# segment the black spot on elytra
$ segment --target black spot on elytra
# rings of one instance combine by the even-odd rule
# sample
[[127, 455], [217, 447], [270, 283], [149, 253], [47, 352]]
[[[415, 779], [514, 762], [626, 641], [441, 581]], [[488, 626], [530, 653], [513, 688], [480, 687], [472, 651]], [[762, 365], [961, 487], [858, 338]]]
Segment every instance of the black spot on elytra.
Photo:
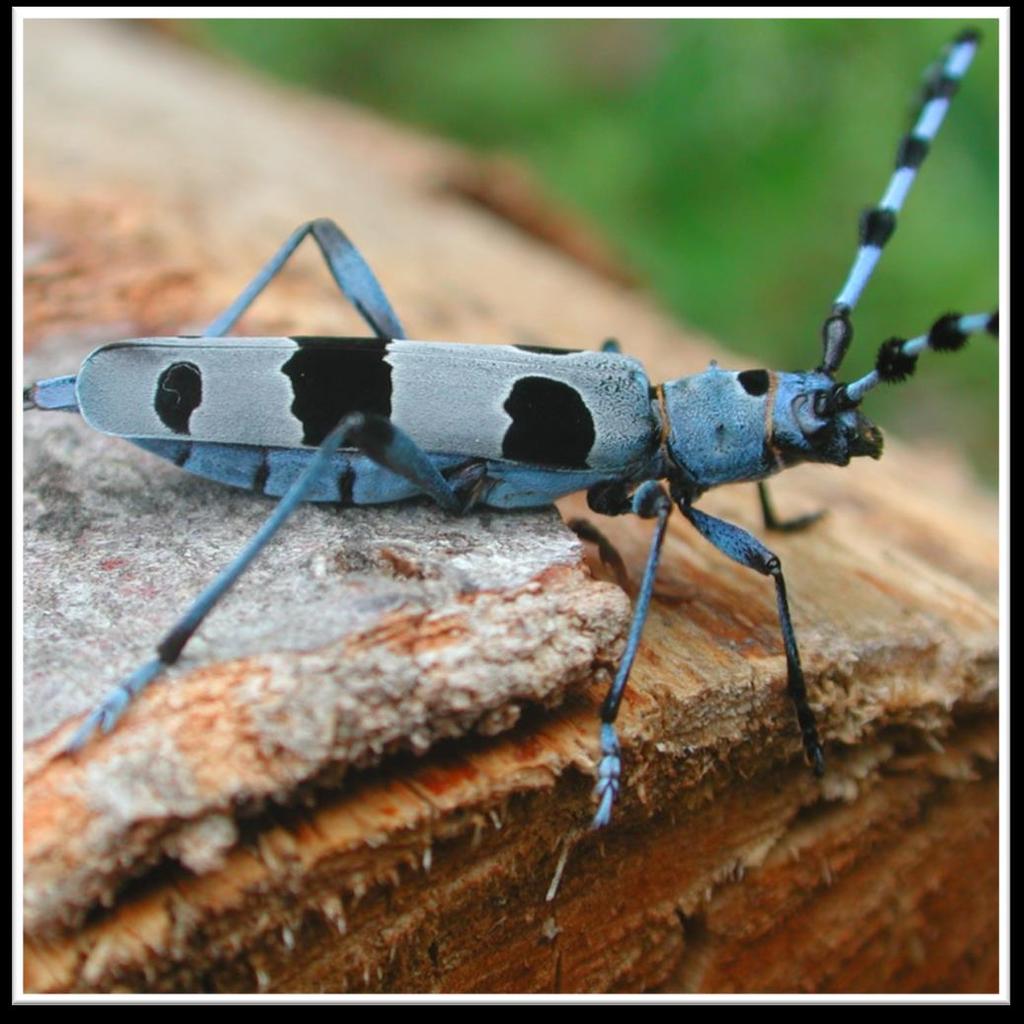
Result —
[[595, 439], [593, 418], [580, 394], [568, 384], [546, 377], [532, 376], [517, 380], [503, 407], [513, 421], [506, 431], [502, 444], [503, 457], [513, 461], [565, 468], [587, 468], [587, 459]]
[[763, 369], [741, 371], [737, 377], [739, 383], [748, 394], [755, 397], [764, 395], [768, 391], [770, 380], [768, 372]]
[[391, 367], [385, 360], [388, 341], [384, 339], [351, 339], [300, 337], [293, 339], [300, 345], [297, 351], [282, 367], [282, 372], [291, 378], [294, 400], [290, 410], [302, 424], [304, 445], [318, 446], [343, 417], [354, 412], [372, 413], [385, 417], [390, 417], [392, 388]]
[[154, 402], [154, 408], [161, 421], [170, 429], [176, 433], [189, 434], [189, 420], [192, 413], [202, 402], [202, 383], [201, 372], [195, 364], [188, 362], [178, 362], [172, 364], [163, 370], [158, 378]]

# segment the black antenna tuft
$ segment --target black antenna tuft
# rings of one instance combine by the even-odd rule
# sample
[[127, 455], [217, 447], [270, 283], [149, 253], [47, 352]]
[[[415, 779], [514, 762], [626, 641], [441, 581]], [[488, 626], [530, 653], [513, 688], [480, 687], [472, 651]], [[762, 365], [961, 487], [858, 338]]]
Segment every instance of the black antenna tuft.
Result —
[[887, 383], [896, 383], [904, 381], [912, 375], [916, 369], [917, 357], [913, 355], [909, 355], [902, 350], [906, 340], [894, 337], [889, 339], [881, 345], [876, 360], [875, 368], [880, 380]]

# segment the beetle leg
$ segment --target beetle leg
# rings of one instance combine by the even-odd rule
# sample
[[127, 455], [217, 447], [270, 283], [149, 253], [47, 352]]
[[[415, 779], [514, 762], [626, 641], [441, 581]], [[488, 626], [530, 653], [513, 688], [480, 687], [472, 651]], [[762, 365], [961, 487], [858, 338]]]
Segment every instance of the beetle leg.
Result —
[[566, 525], [582, 540], [592, 543], [596, 546], [602, 563], [612, 571], [620, 588], [628, 592], [630, 588], [630, 581], [627, 569], [621, 556], [610, 540], [594, 525], [588, 520], [581, 518], [574, 518], [567, 521]]
[[826, 509], [785, 520], [778, 519], [768, 491], [767, 484], [763, 481], [759, 481], [757, 485], [765, 529], [781, 532], [798, 532], [810, 526], [822, 518], [826, 514]]
[[620, 749], [614, 725], [629, 676], [640, 642], [648, 612], [668, 519], [672, 509], [672, 502], [665, 490], [657, 481], [650, 480], [641, 484], [629, 501], [628, 510], [644, 518], [653, 518], [657, 520], [641, 584], [636, 598], [632, 620], [626, 646], [611, 687], [602, 705], [600, 738], [601, 754], [595, 791], [599, 804], [593, 820], [593, 828], [601, 828], [609, 823], [613, 804], [620, 788], [621, 770]]
[[332, 220], [320, 218], [299, 226], [230, 306], [208, 326], [205, 332], [206, 336], [220, 336], [226, 333], [283, 267], [306, 236], [311, 234], [318, 245], [332, 275], [339, 288], [379, 338], [400, 339], [405, 337], [405, 332], [378, 280], [356, 247]]
[[720, 551], [738, 563], [772, 578], [775, 584], [778, 612], [787, 662], [787, 688], [797, 716], [806, 755], [816, 775], [821, 776], [824, 770], [824, 758], [816, 727], [815, 717], [807, 699], [807, 693], [789, 607], [781, 564], [777, 556], [752, 535], [735, 525], [702, 512], [679, 500], [680, 510], [699, 532]]
[[355, 448], [375, 461], [412, 482], [448, 511], [458, 513], [464, 510], [464, 501], [444, 478], [422, 450], [405, 434], [383, 417], [370, 414], [354, 413], [345, 417], [326, 437], [303, 472], [285, 494], [262, 526], [237, 556], [199, 596], [188, 610], [156, 646], [157, 657], [147, 662], [120, 683], [87, 718], [70, 739], [66, 749], [70, 753], [81, 748], [98, 727], [105, 732], [110, 731], [133, 697], [163, 671], [177, 661], [184, 647], [206, 617], [305, 498], [320, 473], [329, 468], [332, 456], [339, 447]]
[[444, 479], [457, 496], [460, 504], [460, 511], [464, 512], [468, 511], [477, 505], [491, 481], [487, 477], [487, 464], [485, 460], [473, 459], [444, 473]]

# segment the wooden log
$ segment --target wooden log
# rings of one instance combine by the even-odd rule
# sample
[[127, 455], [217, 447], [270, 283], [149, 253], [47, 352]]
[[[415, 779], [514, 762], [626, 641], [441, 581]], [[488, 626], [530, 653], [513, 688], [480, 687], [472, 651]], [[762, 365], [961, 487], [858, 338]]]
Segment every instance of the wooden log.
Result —
[[[173, 679], [146, 692], [116, 731], [70, 759], [57, 752], [82, 715], [253, 531], [269, 504], [192, 478], [60, 415], [25, 419], [24, 987], [30, 991], [994, 991], [998, 985], [997, 548], [994, 507], [948, 456], [889, 446], [881, 464], [793, 470], [775, 488], [787, 515], [827, 506], [830, 515], [807, 534], [769, 538], [785, 565], [803, 657], [830, 764], [820, 784], [801, 763], [771, 585], [713, 552], [680, 521], [672, 521], [656, 599], [621, 718], [627, 781], [611, 830], [589, 832], [597, 707], [629, 617], [624, 593], [586, 572], [577, 543], [548, 512], [449, 518], [422, 504], [375, 511], [309, 508], [213, 616]], [[266, 85], [127, 25], [40, 21], [26, 25], [26, 377], [73, 371], [91, 345], [122, 337], [190, 332], [212, 317], [298, 222], [330, 214], [361, 244], [414, 336], [589, 347], [612, 333], [661, 380], [700, 369], [714, 352], [636, 293], [551, 246], [515, 229], [457, 192], [474, 167], [466, 154], [341, 105]], [[245, 319], [249, 334], [359, 332], [313, 254], [304, 254]], [[701, 507], [761, 532], [751, 487], [710, 494]], [[622, 520], [606, 524], [635, 578], [642, 565], [651, 524]], [[586, 514], [576, 497], [562, 511]]]

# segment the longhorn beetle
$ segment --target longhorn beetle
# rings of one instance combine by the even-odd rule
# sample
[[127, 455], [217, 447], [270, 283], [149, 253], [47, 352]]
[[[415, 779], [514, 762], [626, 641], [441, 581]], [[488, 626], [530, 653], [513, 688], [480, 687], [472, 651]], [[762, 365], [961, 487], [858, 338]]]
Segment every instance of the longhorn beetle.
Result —
[[[732, 482], [757, 482], [766, 528], [793, 530], [809, 526], [821, 513], [786, 522], [775, 519], [764, 480], [802, 461], [847, 465], [852, 457], [882, 455], [882, 434], [858, 409], [877, 384], [906, 380], [923, 350], [956, 351], [974, 331], [997, 332], [997, 314], [944, 315], [919, 337], [885, 341], [870, 374], [845, 384], [835, 379], [853, 337], [851, 315], [896, 225], [896, 218], [978, 45], [977, 33], [966, 31], [955, 39], [930, 77], [912, 128], [899, 144], [895, 171], [879, 204], [863, 214], [856, 257], [822, 327], [822, 362], [810, 372], [730, 371], [713, 364], [701, 373], [652, 387], [641, 365], [609, 342], [599, 351], [569, 351], [520, 345], [480, 346], [410, 341], [374, 274], [345, 234], [329, 219], [314, 220], [297, 228], [230, 307], [198, 337], [146, 338], [106, 344], [87, 357], [77, 375], [40, 380], [25, 390], [25, 408], [78, 412], [99, 431], [119, 436], [198, 475], [282, 499], [262, 527], [157, 645], [156, 654], [120, 683], [74, 733], [67, 749], [81, 749], [97, 727], [110, 730], [133, 697], [176, 660], [198, 626], [303, 500], [370, 506], [426, 494], [452, 515], [478, 507], [509, 509], [545, 506], [568, 493], [586, 489], [590, 509], [609, 516], [631, 513], [656, 521], [623, 657], [602, 707], [594, 827], [607, 825], [620, 784], [622, 759], [614, 725], [646, 619], [669, 515], [674, 505], [703, 537], [731, 559], [770, 578], [775, 587], [789, 687], [807, 758], [818, 776], [824, 771], [823, 751], [807, 696], [782, 568], [777, 555], [744, 529], [696, 509], [697, 500], [709, 489]], [[227, 333], [308, 235], [317, 242], [334, 280], [373, 331], [370, 339], [303, 337], [228, 338]], [[459, 403], [436, 398], [457, 385]]]

